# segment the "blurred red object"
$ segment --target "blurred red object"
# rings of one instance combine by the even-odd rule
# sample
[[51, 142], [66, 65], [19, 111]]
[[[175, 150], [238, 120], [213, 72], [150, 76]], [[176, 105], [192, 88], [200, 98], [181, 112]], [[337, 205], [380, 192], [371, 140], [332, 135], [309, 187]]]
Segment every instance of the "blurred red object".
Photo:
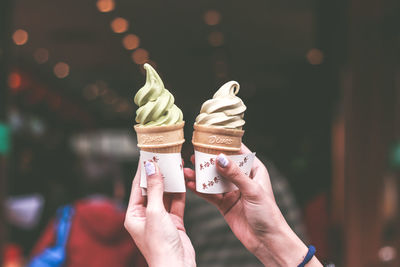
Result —
[[8, 78], [8, 85], [14, 93], [20, 90], [21, 84], [22, 79], [20, 74], [16, 72], [11, 72]]
[[23, 262], [22, 251], [21, 247], [15, 244], [9, 244], [5, 246], [4, 255], [4, 261], [3, 266], [6, 267], [18, 267], [23, 266]]
[[[125, 210], [118, 207], [107, 198], [89, 199], [77, 201], [74, 206], [75, 211], [72, 219], [72, 223], [66, 248], [66, 267], [104, 267], [108, 266], [119, 267], [132, 266], [143, 267], [147, 266], [146, 262], [144, 258], [128, 233], [124, 228]], [[54, 245], [55, 241], [55, 226], [53, 220], [48, 226], [34, 248], [32, 256], [38, 255], [45, 249]]]

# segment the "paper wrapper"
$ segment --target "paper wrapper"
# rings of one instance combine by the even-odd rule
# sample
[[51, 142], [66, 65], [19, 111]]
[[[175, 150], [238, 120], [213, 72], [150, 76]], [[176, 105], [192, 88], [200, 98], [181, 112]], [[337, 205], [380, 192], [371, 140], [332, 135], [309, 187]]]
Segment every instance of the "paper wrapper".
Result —
[[[140, 187], [143, 189], [147, 188], [147, 178], [144, 169], [144, 165], [146, 161], [151, 161], [157, 164], [164, 179], [164, 192], [171, 192], [175, 193], [182, 192], [186, 192], [181, 154], [179, 153], [156, 153], [144, 151], [140, 151], [140, 163], [143, 171], [141, 171]], [[142, 194], [145, 195], [146, 191], [142, 189]]]
[[[203, 193], [212, 194], [216, 194], [230, 192], [238, 189], [233, 183], [232, 183], [221, 177], [218, 173], [215, 165], [216, 164], [216, 155], [212, 154], [204, 153], [199, 151], [195, 151], [195, 160], [196, 182], [196, 191]], [[232, 160], [233, 160], [246, 175], [249, 175], [252, 167], [255, 156], [255, 153], [251, 153], [247, 154], [233, 155], [227, 156]]]
[[[186, 192], [181, 155], [181, 149], [184, 142], [184, 132], [183, 134], [184, 121], [178, 124], [165, 126], [146, 126], [136, 125], [134, 126], [137, 136], [138, 146], [140, 149], [140, 163], [144, 171], [144, 161], [153, 161], [158, 165], [164, 178], [164, 192]], [[142, 188], [142, 194], [146, 195], [147, 182], [145, 172], [143, 171], [141, 173], [140, 187]]]

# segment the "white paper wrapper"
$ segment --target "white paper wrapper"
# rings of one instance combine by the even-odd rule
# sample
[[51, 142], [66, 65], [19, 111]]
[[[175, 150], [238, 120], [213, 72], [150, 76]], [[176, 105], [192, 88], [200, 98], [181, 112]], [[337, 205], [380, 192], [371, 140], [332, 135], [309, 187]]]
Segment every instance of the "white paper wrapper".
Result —
[[[203, 193], [214, 194], [224, 193], [233, 191], [237, 189], [235, 185], [221, 177], [217, 172], [215, 164], [217, 155], [209, 154], [197, 151], [195, 151], [195, 160], [196, 182], [196, 191]], [[232, 155], [227, 157], [234, 161], [245, 174], [249, 175], [252, 167], [255, 156], [255, 153], [248, 153], [250, 154]]]
[[[164, 192], [175, 192], [173, 193], [182, 192], [186, 192], [181, 154], [179, 153], [155, 153], [144, 151], [140, 151], [140, 163], [143, 170], [145, 161], [150, 161], [155, 162], [158, 166], [164, 178]], [[147, 180], [145, 172], [141, 171], [141, 175], [140, 186], [142, 189], [142, 195], [146, 195], [146, 190], [143, 188], [147, 188]]]

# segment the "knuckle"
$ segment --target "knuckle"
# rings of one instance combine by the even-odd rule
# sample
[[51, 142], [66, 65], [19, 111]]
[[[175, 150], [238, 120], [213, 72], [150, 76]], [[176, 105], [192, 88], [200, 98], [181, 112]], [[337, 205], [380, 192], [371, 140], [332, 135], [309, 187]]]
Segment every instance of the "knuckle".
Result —
[[232, 164], [231, 164], [230, 168], [228, 170], [227, 175], [233, 178], [238, 178], [242, 176], [242, 173], [240, 169], [236, 166]]
[[154, 206], [152, 205], [151, 207], [147, 207], [146, 212], [146, 216], [150, 217], [154, 217], [159, 215], [162, 211], [158, 206]]
[[129, 231], [130, 229], [129, 222], [127, 217], [125, 217], [124, 224], [124, 228]]
[[160, 176], [160, 178], [153, 177], [155, 178], [149, 179], [147, 181], [148, 187], [155, 188], [163, 187], [163, 182]]

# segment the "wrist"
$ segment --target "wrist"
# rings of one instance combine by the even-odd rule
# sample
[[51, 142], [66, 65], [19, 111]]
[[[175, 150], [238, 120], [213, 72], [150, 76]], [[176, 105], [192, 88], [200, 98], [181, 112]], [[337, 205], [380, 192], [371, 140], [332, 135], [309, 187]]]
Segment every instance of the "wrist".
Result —
[[147, 261], [149, 267], [161, 267], [159, 266], [166, 267], [185, 267], [185, 265], [181, 261], [169, 259], [165, 259], [157, 258], [159, 259], [150, 260], [152, 261]]
[[260, 244], [254, 253], [254, 254], [264, 265], [273, 266], [297, 266], [302, 260], [307, 253], [308, 249], [306, 245], [302, 242], [292, 230], [292, 229], [285, 223], [279, 227], [272, 233], [268, 233], [260, 239]]

